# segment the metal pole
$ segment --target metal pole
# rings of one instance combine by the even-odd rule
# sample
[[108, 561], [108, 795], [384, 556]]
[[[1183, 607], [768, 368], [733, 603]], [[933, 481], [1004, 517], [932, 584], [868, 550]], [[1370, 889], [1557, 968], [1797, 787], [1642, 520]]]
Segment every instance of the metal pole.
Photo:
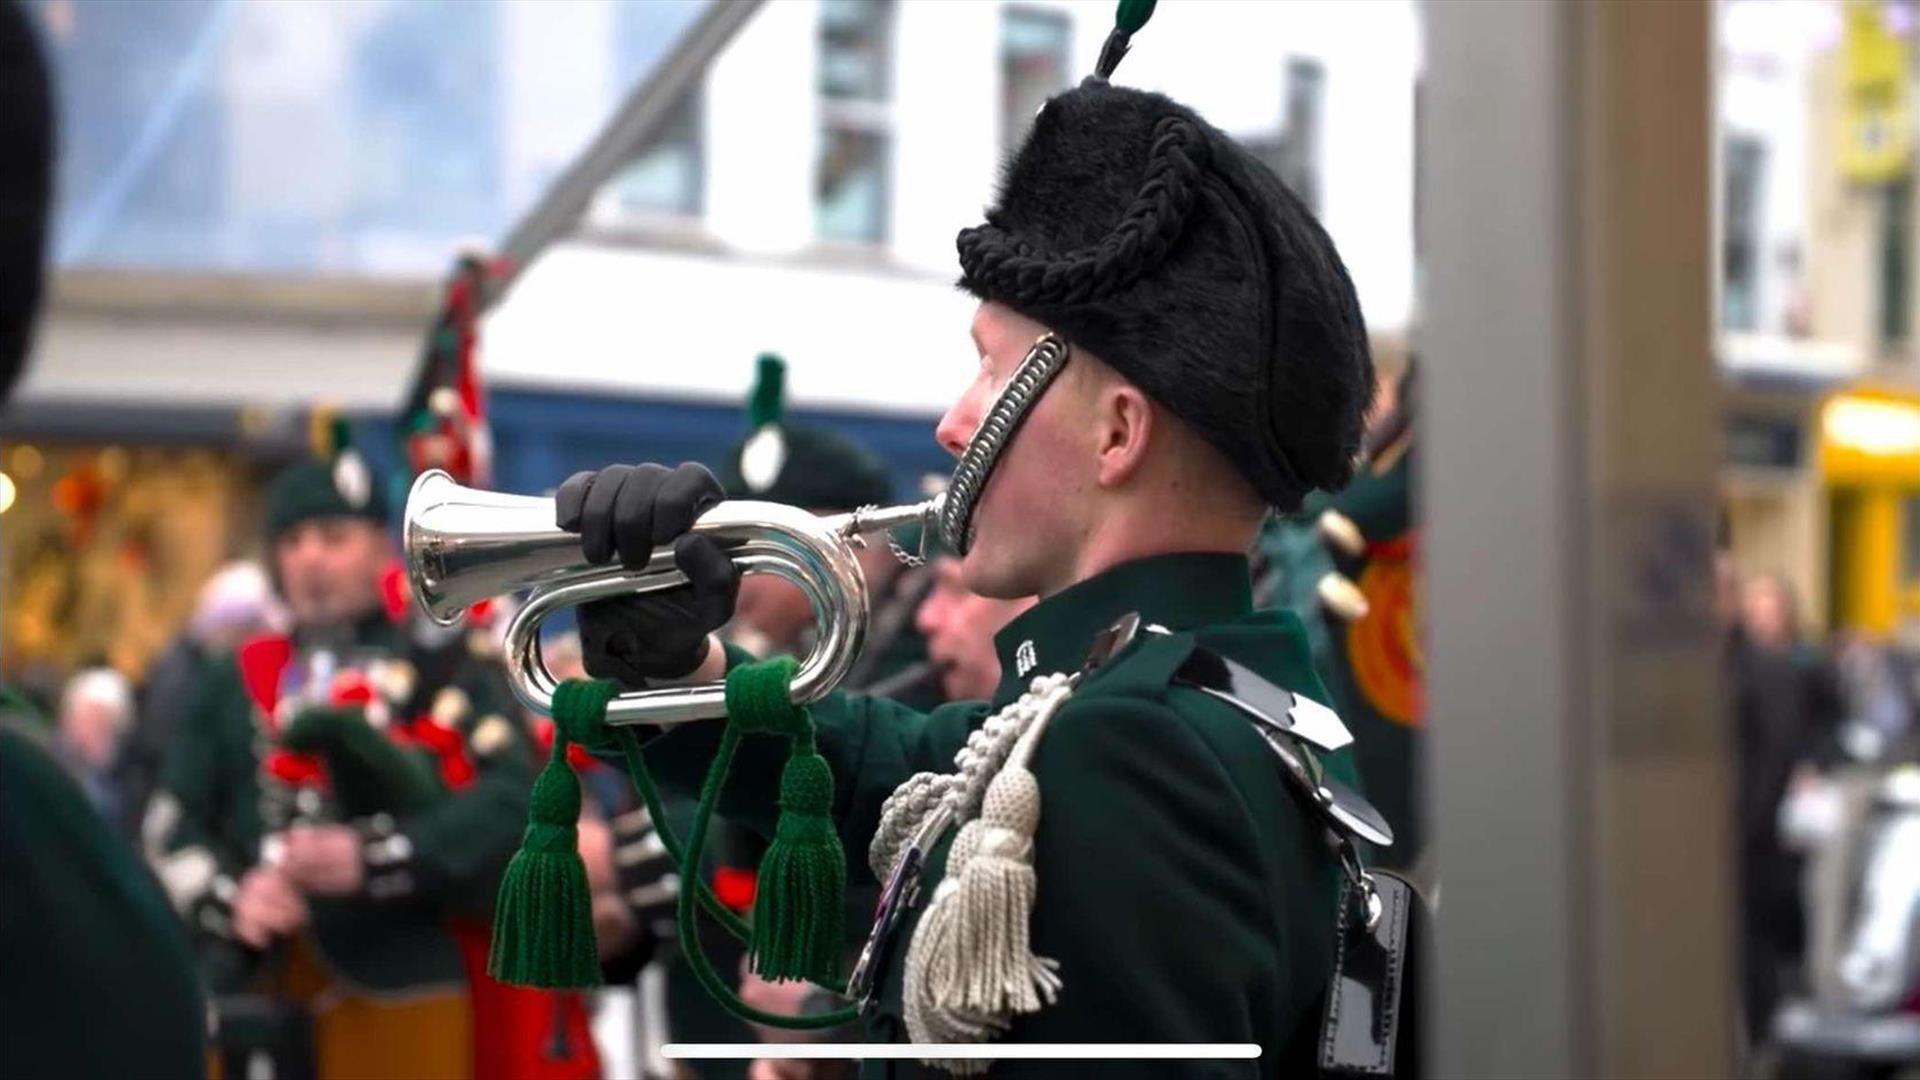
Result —
[[1705, 2], [1521, 4], [1452, 0], [1427, 5], [1428, 69], [1421, 123], [1424, 272], [1422, 483], [1432, 782], [1442, 906], [1437, 926], [1433, 1073], [1450, 1076], [1727, 1076], [1733, 1061], [1729, 804], [1710, 592], [1718, 412], [1710, 337], [1710, 8]]

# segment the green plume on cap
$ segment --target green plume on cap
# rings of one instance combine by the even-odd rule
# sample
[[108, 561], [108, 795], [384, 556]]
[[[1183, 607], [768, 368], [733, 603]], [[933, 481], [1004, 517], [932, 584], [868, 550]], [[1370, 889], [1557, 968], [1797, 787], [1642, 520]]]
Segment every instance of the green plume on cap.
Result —
[[1156, 0], [1119, 0], [1116, 16], [1116, 26], [1124, 32], [1130, 34], [1138, 31], [1147, 23], [1154, 11]]
[[1101, 83], [1107, 81], [1129, 50], [1131, 35], [1145, 26], [1152, 14], [1157, 0], [1119, 0], [1116, 15], [1116, 24], [1104, 44], [1097, 62], [1093, 78]]
[[777, 354], [763, 353], [758, 358], [758, 370], [755, 384], [749, 399], [747, 414], [749, 429], [757, 429], [768, 424], [781, 422], [783, 413], [785, 363]]

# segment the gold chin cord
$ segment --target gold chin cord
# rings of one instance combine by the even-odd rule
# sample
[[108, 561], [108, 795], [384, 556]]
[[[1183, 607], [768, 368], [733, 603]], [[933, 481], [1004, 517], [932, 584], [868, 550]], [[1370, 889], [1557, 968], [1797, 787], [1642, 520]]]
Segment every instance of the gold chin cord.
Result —
[[[1066, 363], [1069, 346], [1049, 333], [1036, 341], [977, 427], [944, 494], [919, 503], [826, 516], [770, 502], [730, 499], [698, 518], [692, 530], [717, 539], [743, 573], [773, 573], [800, 587], [813, 608], [818, 642], [792, 680], [790, 698], [803, 705], [825, 696], [847, 675], [864, 642], [870, 614], [866, 582], [855, 552], [871, 533], [882, 533], [896, 556], [907, 563], [924, 556], [926, 532], [936, 528], [948, 549], [964, 555], [969, 547], [974, 507], [1027, 412]], [[442, 470], [429, 470], [413, 483], [404, 514], [404, 552], [413, 591], [423, 609], [441, 625], [451, 624], [476, 602], [525, 590], [529, 594], [506, 628], [505, 659], [510, 686], [524, 706], [549, 715], [557, 680], [540, 656], [539, 629], [546, 618], [561, 608], [616, 595], [642, 595], [686, 585], [668, 546], [657, 548], [643, 570], [587, 563], [577, 535], [557, 528], [555, 500], [463, 487]], [[666, 726], [725, 716], [724, 684], [714, 683], [622, 693], [607, 705], [606, 724]], [[922, 555], [913, 557], [894, 541], [891, 530], [911, 526], [922, 528]]]

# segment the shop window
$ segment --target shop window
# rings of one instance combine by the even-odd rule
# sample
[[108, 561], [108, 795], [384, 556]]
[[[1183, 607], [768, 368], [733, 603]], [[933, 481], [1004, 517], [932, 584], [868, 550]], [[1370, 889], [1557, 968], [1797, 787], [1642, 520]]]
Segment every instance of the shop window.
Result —
[[686, 94], [678, 101], [656, 134], [643, 145], [633, 159], [608, 186], [601, 199], [610, 200], [616, 214], [646, 213], [696, 217], [703, 211], [703, 184], [702, 97], [697, 91]]
[[1006, 154], [1018, 147], [1039, 108], [1052, 96], [1067, 87], [1070, 77], [1071, 21], [1064, 13], [1008, 6], [1002, 13], [1000, 41], [1001, 93], [1001, 149]]
[[[709, 0], [649, 0], [615, 4], [612, 33], [588, 38], [580, 29], [601, 20], [555, 17], [553, 35], [509, 34], [504, 4], [454, 0], [359, 3], [233, 3], [217, 0], [128, 3], [32, 0], [23, 6], [38, 25], [55, 78], [61, 140], [51, 258], [60, 266], [153, 271], [415, 278], [443, 273], [450, 253], [467, 237], [504, 235], [699, 17]], [[579, 95], [566, 142], [514, 137], [514, 120], [547, 100], [546, 87], [507, 75], [566, 64], [589, 48], [611, 50], [612, 78]]]
[[1750, 136], [1732, 135], [1725, 142], [1723, 206], [1721, 324], [1727, 330], [1753, 330], [1758, 322], [1758, 305], [1761, 238], [1761, 203], [1767, 152], [1763, 142]]
[[872, 244], [885, 242], [889, 210], [892, 138], [892, 60], [894, 10], [891, 0], [824, 0], [821, 8], [819, 78], [821, 128], [815, 176], [815, 233], [824, 240]]
[[1911, 294], [1910, 269], [1912, 237], [1912, 184], [1909, 177], [1903, 175], [1885, 187], [1879, 254], [1880, 316], [1878, 323], [1882, 345], [1892, 345], [1906, 341], [1911, 323]]
[[816, 219], [817, 233], [824, 239], [862, 243], [879, 243], [885, 239], [889, 139], [883, 135], [843, 128], [825, 129], [818, 164]]
[[230, 555], [246, 553], [258, 537], [257, 479], [247, 458], [204, 447], [72, 445], [9, 442], [0, 453], [0, 487], [13, 493], [0, 513], [7, 540], [0, 552], [0, 676], [34, 696], [51, 700], [66, 675], [81, 667], [108, 664], [137, 680], [194, 609], [199, 588]]
[[1795, 470], [1801, 467], [1804, 460], [1802, 427], [1797, 420], [1785, 417], [1732, 413], [1723, 418], [1723, 459], [1727, 464], [1759, 469]]

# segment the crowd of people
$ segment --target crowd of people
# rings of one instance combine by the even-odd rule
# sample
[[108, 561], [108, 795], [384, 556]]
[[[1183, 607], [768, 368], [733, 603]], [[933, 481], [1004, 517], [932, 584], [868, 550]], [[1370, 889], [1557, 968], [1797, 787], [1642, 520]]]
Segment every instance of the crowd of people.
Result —
[[[595, 1075], [601, 1066], [577, 995], [531, 995], [486, 977], [484, 924], [501, 871], [523, 826], [536, 745], [552, 741], [551, 722], [512, 705], [498, 660], [502, 610], [451, 633], [423, 618], [399, 583], [390, 509], [351, 446], [336, 447], [329, 460], [289, 467], [269, 489], [261, 562], [236, 561], [205, 583], [191, 618], [137, 688], [111, 667], [82, 669], [67, 680], [45, 740], [117, 841], [144, 858], [193, 940], [211, 1005], [216, 1056], [236, 1073], [284, 1075]], [[578, 761], [590, 802], [580, 846], [594, 888], [596, 937], [612, 983], [630, 983], [655, 962], [668, 980], [667, 1008], [636, 1019], [638, 1040], [753, 1041], [756, 1033], [715, 1006], [673, 957], [672, 912], [679, 886], [652, 822], [604, 761]], [[986, 599], [965, 589], [952, 554], [908, 567], [881, 544], [863, 551], [872, 632], [847, 685], [877, 687], [922, 707], [989, 694], [1001, 678], [992, 635], [1032, 602]], [[756, 484], [743, 475], [744, 439], [718, 467], [731, 495], [785, 503], [823, 514], [892, 501], [887, 467], [851, 440], [826, 429], [781, 424], [785, 460]], [[799, 587], [769, 574], [744, 577], [725, 640], [758, 656], [811, 650], [815, 613]], [[728, 827], [706, 873], [729, 905], [749, 912], [759, 837]], [[742, 972], [741, 996], [775, 1010], [823, 992]], [[579, 634], [554, 634], [542, 650], [556, 673], [583, 674]], [[857, 938], [876, 898], [871, 886], [850, 896], [846, 917]], [[344, 710], [375, 721], [391, 739], [357, 740]], [[678, 799], [670, 810], [683, 833], [692, 800]], [[763, 379], [780, 382], [779, 361], [763, 358]]]
[[[107, 666], [75, 672], [58, 701], [50, 744], [101, 821], [146, 862], [192, 941], [212, 1009], [211, 1047], [225, 1068], [247, 1075], [596, 1075], [602, 1067], [581, 996], [503, 986], [486, 974], [486, 922], [493, 895], [525, 821], [527, 784], [553, 723], [512, 703], [498, 658], [504, 608], [471, 612], [467, 626], [449, 632], [424, 618], [405, 590], [392, 536], [395, 516], [352, 445], [337, 445], [327, 459], [291, 466], [272, 483], [261, 528], [264, 559], [231, 563], [205, 583], [191, 617], [137, 688]], [[634, 1040], [638, 1066], [668, 1075], [656, 1052], [665, 1041], [750, 1042], [776, 1034], [738, 1020], [710, 999], [678, 954], [673, 915], [682, 885], [651, 817], [611, 760], [575, 755], [588, 805], [579, 830], [600, 957], [610, 984], [636, 984], [650, 967], [664, 992], [639, 996], [637, 1014], [610, 1028]], [[870, 637], [846, 682], [920, 709], [992, 696], [1004, 677], [994, 635], [1035, 603], [1032, 597], [998, 600], [969, 590], [958, 555], [909, 536], [900, 547], [932, 550], [923, 566], [872, 543], [859, 556], [870, 593]], [[1410, 524], [1403, 481], [1360, 516], [1372, 538], [1356, 546], [1357, 525], [1331, 504], [1270, 522], [1256, 551], [1289, 548], [1314, 557], [1256, 560], [1257, 588], [1304, 597], [1301, 626], [1328, 644], [1315, 659], [1337, 686], [1353, 625], [1406, 614], [1368, 606], [1405, 599], [1382, 593], [1365, 567], [1402, 561]], [[776, 405], [715, 467], [723, 493], [831, 514], [894, 501], [887, 465], [838, 432], [783, 422]], [[800, 587], [771, 574], [742, 577], [721, 640], [752, 655], [806, 655], [813, 646], [814, 611]], [[702, 946], [738, 980], [741, 1000], [772, 1013], [825, 1012], [831, 995], [806, 983], [764, 980], [748, 969], [741, 945], [711, 926]], [[748, 915], [765, 838], [720, 821], [703, 876], [721, 902]], [[550, 635], [542, 653], [559, 676], [620, 672], [634, 641], [583, 630]], [[680, 1074], [833, 1077], [840, 1065], [763, 1060], [682, 1065]], [[849, 940], [859, 944], [878, 898], [877, 880], [850, 888], [844, 916]], [[1385, 409], [1395, 452], [1374, 457], [1378, 474], [1404, 478], [1409, 424]], [[755, 401], [777, 400], [784, 373], [778, 359], [763, 356]], [[668, 826], [685, 836], [696, 800], [680, 794], [667, 803]], [[774, 430], [782, 448], [771, 470], [751, 458]]]
[[[138, 687], [106, 668], [75, 673], [45, 718], [18, 695], [0, 701], [0, 1075], [595, 1077], [609, 1070], [591, 1020], [596, 984], [640, 984], [636, 1040], [753, 1043], [797, 1027], [816, 1037], [927, 1044], [1257, 1043], [1257, 1070], [1417, 1068], [1416, 988], [1398, 981], [1423, 922], [1422, 722], [1412, 395], [1390, 363], [1376, 363], [1352, 281], [1321, 224], [1260, 158], [1178, 102], [1110, 82], [1153, 4], [1124, 2], [1092, 77], [1043, 105], [984, 223], [957, 239], [979, 370], [929, 435], [960, 463], [925, 537], [866, 543], [854, 556], [869, 634], [838, 687], [801, 707], [791, 698], [791, 659], [822, 648], [805, 590], [774, 575], [749, 574], [695, 521], [720, 502], [751, 498], [822, 515], [895, 502], [892, 470], [844, 435], [784, 418], [779, 361], [765, 358], [740, 441], [711, 465], [617, 465], [556, 480], [553, 529], [576, 534], [583, 563], [638, 568], [666, 549], [684, 581], [669, 589], [592, 599], [546, 654], [562, 683], [546, 716], [521, 706], [500, 653], [511, 596], [475, 604], [451, 627], [424, 612], [398, 556], [389, 487], [340, 428], [268, 485], [253, 560], [212, 577], [193, 616]], [[0, 399], [25, 360], [41, 286], [54, 137], [45, 67], [22, 13], [0, 3], [0, 157]], [[404, 458], [476, 483], [485, 464], [471, 348], [484, 265], [462, 260], [415, 392]], [[609, 694], [724, 681], [726, 715], [644, 734], [604, 724]], [[664, 1063], [642, 1051], [636, 1068], [674, 1076], [832, 1077], [845, 1063], [755, 1060]], [[1166, 1075], [1174, 1062], [1048, 1062], [1048, 1073]], [[984, 1069], [983, 1059], [893, 1063], [899, 1075]], [[1354, 1004], [1329, 1008], [1338, 969]]]
[[[1723, 550], [1716, 568], [1719, 615], [1724, 638], [1729, 745], [1733, 755], [1735, 875], [1739, 920], [1738, 974], [1744, 1031], [1754, 1073], [1793, 1075], [1866, 1062], [1873, 1071], [1897, 1067], [1912, 1051], [1860, 1033], [1913, 991], [1911, 970], [1899, 960], [1869, 981], [1892, 980], [1890, 992], [1862, 993], [1858, 954], [1863, 943], [1902, 956], [1912, 943], [1903, 915], [1875, 930], [1876, 883], [1871, 864], [1886, 834], [1876, 835], [1876, 815], [1905, 813], [1904, 804], [1883, 799], [1919, 759], [1920, 657], [1905, 634], [1883, 640], [1847, 631], [1823, 641], [1813, 635], [1791, 582], [1777, 573], [1739, 574]], [[1816, 1037], [1790, 1018], [1793, 1012], [1827, 1017], [1825, 1033]]]
[[283, 610], [264, 570], [254, 561], [240, 560], [226, 565], [202, 586], [191, 617], [163, 653], [145, 671], [138, 685], [119, 669], [103, 664], [82, 669], [69, 676], [52, 706], [61, 760], [81, 783], [95, 809], [129, 839], [137, 838], [139, 823], [153, 792], [167, 745], [193, 703], [193, 697], [208, 665], [247, 639], [285, 624]]
[[[217, 1006], [216, 1046], [235, 1069], [262, 1054], [282, 1071], [304, 1055], [338, 1073], [348, 1059], [403, 1070], [409, 1048], [431, 1050], [422, 1067], [480, 1071], [481, 1060], [516, 1061], [499, 1043], [463, 1049], [448, 1015], [482, 1016], [483, 924], [499, 874], [519, 834], [535, 751], [552, 739], [550, 721], [512, 706], [496, 662], [501, 612], [458, 635], [432, 629], [396, 592], [391, 508], [353, 480], [355, 455], [346, 447], [333, 461], [294, 468], [276, 484], [264, 528], [266, 560], [233, 562], [205, 583], [190, 619], [138, 686], [108, 666], [75, 671], [52, 706], [48, 743], [99, 819], [150, 864], [181, 918], [199, 937], [201, 972]], [[1808, 638], [1791, 585], [1778, 575], [1737, 576], [1724, 558], [1718, 570], [1735, 758], [1743, 1018], [1753, 1042], [1764, 1045], [1782, 1003], [1812, 988], [1807, 829], [1793, 826], [1797, 806], [1818, 800], [1824, 775], [1847, 763], [1897, 758], [1916, 728], [1913, 660], [1898, 648], [1847, 636], [1827, 647]], [[1382, 681], [1383, 664], [1349, 654], [1380, 649], [1378, 623], [1409, 629], [1394, 573], [1405, 566], [1413, 523], [1405, 483], [1412, 418], [1390, 406], [1373, 418], [1372, 466], [1344, 496], [1268, 522], [1254, 550], [1257, 590], [1300, 615], [1322, 677], [1338, 694], [1343, 716], [1381, 744], [1418, 735], [1407, 692]], [[589, 805], [580, 833], [600, 951], [610, 983], [635, 984], [653, 966], [665, 992], [636, 997], [636, 1015], [610, 1029], [632, 1036], [641, 1065], [658, 1069], [664, 1041], [748, 1042], [777, 1035], [737, 1019], [710, 1000], [678, 957], [673, 924], [680, 884], [649, 815], [609, 761], [581, 761]], [[1003, 677], [994, 635], [1034, 602], [987, 598], [966, 588], [957, 555], [937, 550], [925, 566], [906, 566], [883, 544], [861, 554], [873, 600], [873, 636], [847, 684], [927, 707], [991, 696]], [[328, 825], [341, 808], [302, 804], [299, 767], [277, 765], [255, 725], [286, 734], [308, 717], [277, 702], [286, 695], [313, 706], [383, 703], [388, 732], [412, 732], [422, 718], [461, 737], [400, 736], [439, 776], [442, 799], [472, 804], [441, 831], [463, 866], [436, 866], [433, 833], [412, 832], [387, 803]], [[333, 955], [327, 940], [358, 932], [326, 911], [345, 897], [408, 897], [437, 877], [471, 924], [439, 962], [416, 956], [419, 969], [365, 973], [366, 983], [413, 994], [381, 1042], [378, 994], [355, 1007], [319, 973], [369, 960], [350, 945]], [[893, 501], [887, 465], [835, 431], [786, 425], [784, 464], [756, 485], [745, 477], [746, 437], [715, 468], [728, 497], [780, 501], [823, 515]], [[491, 1033], [522, 1031], [519, 1062], [553, 1074], [593, 1075], [599, 1060], [578, 998], [513, 1004], [515, 992], [499, 987]], [[722, 639], [754, 655], [807, 654], [814, 614], [800, 588], [768, 574], [745, 576]], [[1408, 842], [1395, 864], [1418, 863], [1417, 750], [1409, 744], [1376, 753], [1365, 775]], [[738, 943], [711, 927], [704, 946], [738, 978], [741, 999], [770, 1012], [824, 1011], [832, 1004], [819, 988], [754, 976]], [[720, 822], [705, 878], [718, 897], [748, 913], [762, 837]], [[833, 1063], [748, 1062], [700, 1064], [698, 1076], [833, 1076]], [[273, 995], [293, 992], [344, 1022], [346, 1035], [277, 1013]], [[579, 633], [552, 635], [543, 652], [561, 676], [586, 673]], [[875, 881], [850, 891], [845, 922], [857, 943], [878, 897]], [[489, 807], [466, 789], [504, 745], [512, 748]], [[321, 742], [314, 751], [337, 770], [381, 773], [382, 763]], [[243, 800], [263, 753], [292, 783]], [[285, 643], [266, 694], [248, 668], [271, 642]], [[669, 825], [684, 836], [696, 801], [683, 795], [669, 804]], [[1418, 639], [1409, 636], [1395, 662], [1418, 673]], [[422, 987], [465, 983], [435, 1009]], [[591, 643], [604, 672], [618, 644]], [[263, 997], [260, 960], [280, 966]], [[224, 709], [231, 731], [210, 731]]]
[[[339, 445], [327, 459], [289, 467], [270, 487], [261, 534], [265, 559], [231, 563], [205, 584], [190, 619], [137, 688], [111, 667], [75, 672], [57, 703], [51, 743], [101, 821], [146, 861], [193, 942], [210, 1002], [215, 1056], [236, 1073], [595, 1076], [602, 1065], [580, 996], [504, 987], [486, 975], [486, 916], [526, 816], [525, 791], [553, 723], [512, 703], [498, 658], [504, 608], [472, 612], [466, 627], [448, 632], [423, 617], [405, 590], [392, 536], [395, 517], [353, 446]], [[636, 1014], [610, 1029], [633, 1039], [637, 1064], [667, 1074], [656, 1053], [665, 1041], [750, 1042], [776, 1034], [737, 1019], [710, 999], [679, 956], [673, 922], [681, 885], [655, 823], [611, 760], [575, 755], [588, 806], [579, 831], [600, 957], [611, 985], [636, 984], [650, 967], [665, 992], [639, 996]], [[1035, 601], [988, 598], [966, 587], [960, 557], [932, 542], [924, 566], [872, 543], [859, 556], [870, 593], [870, 636], [846, 683], [922, 709], [992, 696], [1004, 677], [994, 635]], [[723, 493], [831, 514], [894, 501], [887, 465], [841, 433], [782, 421], [777, 406], [715, 465]], [[1353, 521], [1331, 507], [1271, 521], [1260, 546], [1312, 548], [1315, 559], [1260, 559], [1257, 585], [1263, 592], [1362, 596], [1358, 608], [1309, 599], [1301, 613], [1328, 647], [1318, 659], [1333, 679], [1352, 624], [1370, 615], [1358, 579], [1410, 530], [1402, 487], [1384, 525], [1364, 516], [1375, 551], [1352, 544]], [[752, 655], [806, 655], [813, 646], [814, 611], [800, 587], [773, 575], [745, 575], [720, 638]], [[755, 976], [739, 944], [713, 926], [702, 945], [737, 980], [741, 999], [771, 1013], [826, 1012], [831, 996], [817, 987]], [[746, 828], [717, 822], [704, 877], [717, 898], [745, 915], [753, 910], [755, 866], [767, 842]], [[621, 670], [630, 641], [584, 630], [550, 634], [542, 654], [561, 677]], [[765, 1060], [682, 1065], [698, 1076], [835, 1076], [841, 1065]], [[860, 942], [879, 896], [877, 880], [850, 888], [844, 916], [850, 941]], [[779, 396], [783, 365], [764, 356], [755, 401]], [[696, 800], [681, 794], [667, 804], [669, 828], [685, 836]], [[750, 459], [772, 429], [783, 447], [771, 471]], [[359, 718], [388, 737], [365, 740]], [[1404, 474], [1403, 452], [1386, 464]]]

